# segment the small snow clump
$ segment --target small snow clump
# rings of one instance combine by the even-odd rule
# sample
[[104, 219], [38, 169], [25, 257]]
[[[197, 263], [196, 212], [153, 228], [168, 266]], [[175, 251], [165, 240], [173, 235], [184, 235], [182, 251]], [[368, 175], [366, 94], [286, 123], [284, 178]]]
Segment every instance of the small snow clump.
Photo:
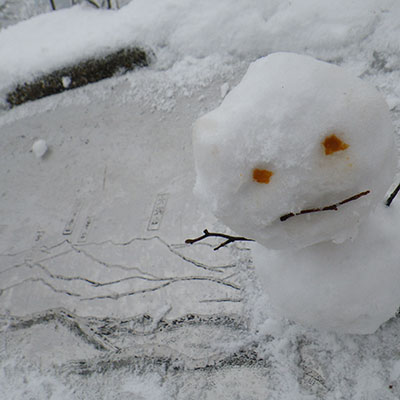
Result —
[[67, 76], [63, 76], [62, 79], [62, 84], [65, 89], [68, 89], [70, 86], [72, 81], [71, 77]]
[[32, 150], [36, 157], [38, 158], [42, 158], [46, 153], [48, 149], [48, 147], [46, 141], [42, 139], [38, 139], [40, 140], [35, 141], [32, 147]]

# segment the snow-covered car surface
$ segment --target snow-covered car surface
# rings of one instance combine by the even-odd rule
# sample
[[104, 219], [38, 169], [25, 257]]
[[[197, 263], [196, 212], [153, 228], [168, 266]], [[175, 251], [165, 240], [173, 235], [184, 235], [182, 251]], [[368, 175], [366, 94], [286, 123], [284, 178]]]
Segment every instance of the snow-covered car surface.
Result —
[[[240, 80], [251, 61], [271, 51], [288, 50], [309, 54], [343, 65], [378, 87], [388, 100], [396, 130], [400, 122], [398, 19], [400, 11], [395, 1], [367, 1], [320, 6], [318, 2], [256, 2], [251, 6], [240, 0], [227, 14], [241, 14], [247, 24], [241, 25], [240, 19], [224, 18], [229, 2], [181, 2], [154, 2], [156, 25], [152, 24], [150, 8], [144, 1], [131, 2], [137, 24], [142, 13], [147, 15], [137, 34], [159, 57], [151, 69], [138, 71], [8, 110], [0, 111], [0, 399], [351, 399], [399, 399], [400, 393], [399, 318], [393, 318], [372, 335], [339, 335], [311, 330], [275, 316], [255, 277], [251, 253], [245, 242], [213, 251], [218, 239], [187, 246], [185, 239], [201, 235], [203, 229], [222, 232], [227, 230], [191, 192], [195, 181], [191, 137], [192, 123], [200, 116], [219, 105], [226, 93]], [[18, 51], [0, 46], [1, 69], [9, 74], [0, 78], [0, 95], [12, 81], [38, 74], [58, 44], [49, 39], [48, 46], [29, 41], [13, 46], [40, 46], [44, 62], [32, 59], [31, 71], [19, 58]], [[35, 29], [47, 22], [55, 29], [63, 14], [70, 20], [89, 11], [79, 7], [60, 12], [54, 25], [51, 19], [26, 21]], [[8, 43], [8, 39], [27, 30], [23, 22], [0, 33], [0, 43]], [[129, 13], [123, 9], [115, 13], [121, 17], [107, 33], [112, 39], [117, 26], [127, 27]], [[44, 139], [48, 150], [39, 157], [32, 145]], [[266, 43], [252, 39], [266, 34]], [[71, 43], [64, 48], [75, 57]]]

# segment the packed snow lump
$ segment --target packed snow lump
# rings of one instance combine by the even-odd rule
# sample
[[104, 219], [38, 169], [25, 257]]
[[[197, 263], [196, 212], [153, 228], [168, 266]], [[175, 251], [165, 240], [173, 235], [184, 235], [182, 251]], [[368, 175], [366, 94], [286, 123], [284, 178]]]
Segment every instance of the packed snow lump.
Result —
[[[396, 159], [392, 125], [387, 105], [377, 90], [340, 67], [305, 56], [291, 53], [275, 53], [253, 62], [242, 80], [225, 98], [221, 105], [195, 122], [193, 140], [197, 176], [195, 191], [211, 208], [214, 214], [234, 231], [253, 239], [269, 248], [300, 248], [330, 239], [339, 243], [356, 235], [358, 225], [383, 198], [394, 178]], [[322, 212], [314, 212], [318, 209], [326, 209]], [[298, 215], [306, 210], [313, 211]]]
[[375, 332], [384, 322], [395, 316], [400, 306], [400, 293], [399, 289], [400, 275], [400, 206], [398, 198], [390, 208], [380, 203], [368, 219], [361, 223], [358, 236], [353, 240], [348, 240], [341, 244], [337, 244], [328, 241], [296, 250], [270, 250], [259, 244], [255, 244], [252, 249], [253, 261], [259, 283], [267, 294], [271, 305], [276, 314], [297, 322], [305, 326], [325, 331], [356, 334], [367, 334]]
[[288, 53], [275, 53], [252, 63], [239, 85], [228, 94], [220, 106], [199, 119], [194, 123], [193, 142], [197, 176], [195, 191], [224, 223], [239, 234], [256, 240], [252, 253], [258, 279], [268, 295], [272, 309], [282, 316], [314, 328], [344, 333], [371, 333], [396, 313], [400, 304], [398, 285], [400, 278], [400, 208], [395, 204], [387, 208], [384, 203], [388, 190], [393, 183], [397, 165], [397, 155], [388, 107], [378, 91], [340, 67], [305, 56]]

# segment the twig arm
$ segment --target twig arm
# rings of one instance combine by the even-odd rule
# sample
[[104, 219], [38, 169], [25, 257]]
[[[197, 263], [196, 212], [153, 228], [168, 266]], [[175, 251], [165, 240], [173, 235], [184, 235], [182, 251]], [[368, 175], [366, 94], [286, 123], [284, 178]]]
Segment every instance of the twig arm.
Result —
[[220, 233], [210, 232], [206, 229], [205, 229], [202, 236], [192, 239], [186, 239], [185, 242], [187, 244], [192, 244], [197, 242], [203, 240], [208, 237], [220, 237], [226, 239], [223, 243], [214, 248], [214, 251], [218, 250], [223, 247], [224, 247], [229, 244], [236, 241], [254, 241], [253, 239], [245, 238], [246, 237], [233, 236], [225, 234]]
[[396, 196], [400, 190], [400, 183], [391, 194], [387, 200], [386, 200], [385, 204], [388, 208], [389, 207]]

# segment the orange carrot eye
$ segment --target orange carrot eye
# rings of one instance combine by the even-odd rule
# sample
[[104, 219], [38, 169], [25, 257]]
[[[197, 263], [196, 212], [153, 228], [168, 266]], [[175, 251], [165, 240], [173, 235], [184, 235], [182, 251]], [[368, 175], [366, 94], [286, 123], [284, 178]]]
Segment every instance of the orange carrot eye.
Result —
[[325, 149], [325, 155], [329, 155], [339, 151], [342, 151], [348, 148], [349, 146], [348, 144], [344, 142], [334, 134], [333, 134], [329, 136], [325, 138], [325, 139], [322, 143]]
[[271, 178], [273, 174], [274, 173], [268, 170], [255, 168], [253, 171], [253, 180], [256, 182], [260, 183], [267, 184], [270, 182], [270, 178]]

